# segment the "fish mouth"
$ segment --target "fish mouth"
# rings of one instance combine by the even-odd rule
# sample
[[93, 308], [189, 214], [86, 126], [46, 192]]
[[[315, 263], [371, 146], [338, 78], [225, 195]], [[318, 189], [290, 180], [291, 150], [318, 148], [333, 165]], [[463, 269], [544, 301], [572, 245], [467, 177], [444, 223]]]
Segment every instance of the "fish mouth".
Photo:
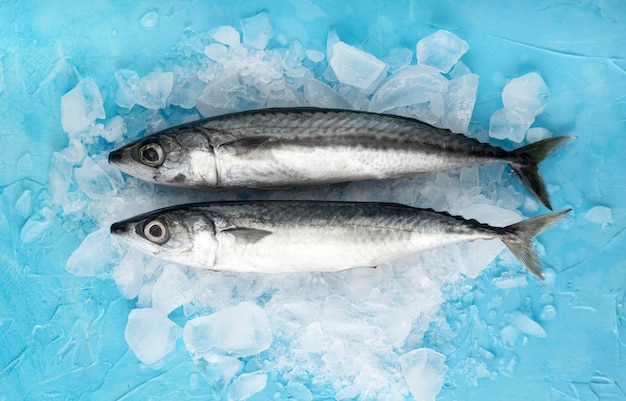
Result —
[[125, 222], [116, 222], [111, 225], [110, 230], [111, 234], [118, 235], [123, 235], [129, 232], [129, 225]]
[[126, 153], [124, 149], [119, 149], [113, 151], [109, 153], [108, 158], [108, 162], [111, 164], [117, 165], [122, 163], [124, 161]]

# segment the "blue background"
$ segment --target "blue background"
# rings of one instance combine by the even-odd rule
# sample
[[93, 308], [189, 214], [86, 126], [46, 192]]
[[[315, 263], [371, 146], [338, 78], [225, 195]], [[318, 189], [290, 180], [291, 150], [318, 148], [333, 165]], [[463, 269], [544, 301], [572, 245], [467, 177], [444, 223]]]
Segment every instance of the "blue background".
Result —
[[[60, 123], [60, 97], [76, 85], [80, 77], [91, 77], [104, 92], [112, 84], [114, 70], [130, 67], [143, 76], [162, 63], [186, 27], [204, 31], [222, 24], [237, 26], [239, 20], [267, 10], [276, 31], [284, 33], [288, 41], [295, 39], [324, 48], [327, 30], [336, 29], [341, 39], [382, 58], [388, 48], [401, 46], [413, 49], [419, 39], [441, 28], [454, 32], [470, 44], [470, 52], [462, 59], [481, 79], [472, 123], [487, 126], [491, 114], [501, 106], [500, 94], [507, 79], [532, 71], [539, 71], [552, 92], [548, 107], [536, 123], [554, 132], [576, 134], [579, 139], [542, 165], [542, 174], [551, 187], [553, 205], [575, 209], [562, 228], [545, 233], [546, 261], [558, 274], [553, 294], [557, 317], [543, 325], [548, 338], [532, 338], [516, 352], [514, 375], [480, 379], [477, 386], [468, 383], [462, 362], [472, 353], [474, 341], [489, 343], [489, 334], [472, 322], [461, 324], [468, 307], [500, 296], [509, 309], [538, 304], [542, 285], [534, 280], [527, 287], [505, 291], [494, 287], [489, 270], [470, 284], [473, 298], [451, 299], [444, 309], [452, 327], [458, 327], [454, 354], [448, 357], [449, 375], [438, 400], [623, 400], [626, 383], [626, 239], [626, 166], [626, 4], [621, 0], [557, 1], [319, 1], [295, 0], [287, 2], [228, 1], [153, 1], [149, 2], [27, 1], [0, 2], [0, 338], [0, 399], [207, 399], [208, 385], [180, 344], [165, 366], [155, 370], [141, 365], [127, 347], [122, 334], [133, 302], [121, 298], [113, 281], [71, 276], [63, 266], [82, 239], [64, 230], [60, 221], [55, 222], [43, 238], [24, 244], [19, 236], [23, 224], [47, 202], [46, 182], [52, 154], [68, 145]], [[585, 219], [586, 212], [595, 205], [612, 208], [613, 223], [604, 227]], [[26, 189], [35, 194], [32, 212], [24, 213], [14, 206]], [[149, 11], [159, 12], [159, 22], [154, 30], [143, 30], [138, 20]], [[441, 342], [434, 330], [426, 343], [436, 348]], [[310, 8], [322, 10], [325, 15], [311, 21]], [[114, 115], [114, 105], [106, 105], [108, 117]], [[270, 383], [264, 397], [272, 394]]]

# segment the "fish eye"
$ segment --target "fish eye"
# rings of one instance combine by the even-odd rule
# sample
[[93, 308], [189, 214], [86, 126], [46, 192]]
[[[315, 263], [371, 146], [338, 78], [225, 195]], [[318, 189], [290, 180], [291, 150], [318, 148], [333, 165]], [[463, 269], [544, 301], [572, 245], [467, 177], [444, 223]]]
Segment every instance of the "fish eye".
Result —
[[139, 158], [142, 163], [148, 166], [153, 167], [157, 167], [163, 164], [164, 160], [164, 153], [162, 148], [159, 144], [152, 142], [145, 144], [141, 146], [138, 152]]
[[146, 223], [143, 229], [143, 233], [145, 237], [150, 241], [157, 244], [163, 244], [169, 240], [169, 232], [164, 222], [158, 219], [150, 221]]

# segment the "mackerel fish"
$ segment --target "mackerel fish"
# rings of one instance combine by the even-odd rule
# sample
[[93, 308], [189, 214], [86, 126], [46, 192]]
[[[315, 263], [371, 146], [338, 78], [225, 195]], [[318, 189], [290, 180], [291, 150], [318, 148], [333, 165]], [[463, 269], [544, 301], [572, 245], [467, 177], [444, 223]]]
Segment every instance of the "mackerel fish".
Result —
[[546, 187], [538, 171], [538, 163], [572, 137], [566, 136], [553, 137], [510, 151], [406, 117], [357, 111], [310, 108], [286, 108], [248, 111], [213, 117], [166, 129], [119, 148], [109, 154], [109, 162], [126, 173], [148, 181], [171, 186], [202, 188], [261, 188], [272, 189], [372, 179], [384, 179], [410, 177], [438, 171], [450, 171], [465, 167], [501, 162], [508, 163], [529, 190], [548, 208], [552, 209]]
[[391, 203], [305, 201], [225, 201], [174, 206], [139, 215], [113, 224], [110, 230], [113, 235], [120, 237], [145, 252], [165, 260], [212, 270], [268, 274], [313, 271], [331, 272], [357, 267], [375, 267], [382, 263], [396, 261], [418, 252], [453, 243], [483, 239], [501, 239], [526, 268], [538, 277], [544, 278], [538, 257], [532, 248], [532, 238], [562, 218], [569, 210], [537, 217], [504, 227], [495, 227], [430, 209], [422, 209]]

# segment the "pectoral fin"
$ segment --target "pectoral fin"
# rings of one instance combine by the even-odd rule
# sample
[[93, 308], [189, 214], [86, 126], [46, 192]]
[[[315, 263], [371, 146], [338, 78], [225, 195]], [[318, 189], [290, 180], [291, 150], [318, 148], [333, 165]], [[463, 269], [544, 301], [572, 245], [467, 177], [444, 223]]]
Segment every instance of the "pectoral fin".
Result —
[[229, 153], [235, 155], [239, 155], [247, 153], [254, 150], [258, 147], [268, 142], [272, 138], [265, 136], [261, 136], [257, 137], [251, 137], [239, 139], [219, 145], [223, 149]]
[[223, 233], [233, 237], [236, 242], [253, 244], [261, 240], [272, 233], [272, 232], [266, 230], [262, 230], [249, 228], [234, 228], [223, 231]]

